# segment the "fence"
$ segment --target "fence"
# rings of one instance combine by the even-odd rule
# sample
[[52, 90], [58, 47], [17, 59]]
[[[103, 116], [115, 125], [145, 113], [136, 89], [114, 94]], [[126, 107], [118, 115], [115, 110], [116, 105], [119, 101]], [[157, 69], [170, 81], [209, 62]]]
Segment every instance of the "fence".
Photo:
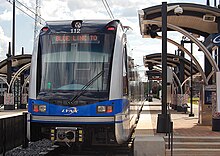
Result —
[[8, 118], [0, 118], [0, 154], [6, 155], [5, 154], [5, 152], [10, 150], [18, 146], [23, 145], [23, 147], [26, 147], [27, 145], [27, 140], [26, 136], [27, 132], [27, 121], [27, 113], [22, 114], [24, 115], [13, 116]]

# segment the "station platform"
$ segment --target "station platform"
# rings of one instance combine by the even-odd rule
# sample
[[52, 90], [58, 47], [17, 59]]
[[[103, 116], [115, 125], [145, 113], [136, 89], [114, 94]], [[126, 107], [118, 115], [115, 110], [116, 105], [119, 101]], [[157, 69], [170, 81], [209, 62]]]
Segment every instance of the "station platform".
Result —
[[[212, 126], [204, 126], [199, 123], [198, 112], [198, 105], [193, 105], [193, 109], [194, 117], [189, 117], [189, 112], [186, 113], [182, 112], [178, 112], [175, 110], [170, 109], [171, 119], [173, 123], [173, 155], [176, 156], [192, 156], [207, 156], [205, 155], [215, 156], [219, 155], [220, 151], [220, 132], [212, 131]], [[143, 109], [141, 113], [140, 118], [135, 131], [134, 152], [134, 156], [140, 156], [144, 155], [151, 156], [157, 155], [162, 156], [167, 156], [171, 155], [171, 151], [168, 147], [168, 136], [164, 133], [156, 133], [158, 114], [161, 114], [161, 101], [158, 99], [153, 99], [153, 102], [145, 101]]]
[[[176, 111], [171, 109], [170, 112], [173, 123], [174, 136], [216, 136], [220, 137], [220, 132], [216, 132], [212, 131], [212, 127], [210, 126], [203, 126], [199, 124], [198, 111], [198, 105], [193, 105], [193, 112], [195, 116], [193, 117], [189, 117], [189, 113], [179, 112]], [[153, 102], [150, 102], [146, 101], [145, 103], [142, 111], [140, 117], [136, 130], [136, 135], [158, 135], [156, 132], [158, 114], [161, 114], [161, 101], [158, 99], [153, 99]]]
[[0, 109], [0, 119], [7, 118], [15, 116], [21, 115], [24, 113], [22, 112], [27, 112], [27, 109], [22, 109], [8, 110], [4, 110], [4, 109], [2, 106]]

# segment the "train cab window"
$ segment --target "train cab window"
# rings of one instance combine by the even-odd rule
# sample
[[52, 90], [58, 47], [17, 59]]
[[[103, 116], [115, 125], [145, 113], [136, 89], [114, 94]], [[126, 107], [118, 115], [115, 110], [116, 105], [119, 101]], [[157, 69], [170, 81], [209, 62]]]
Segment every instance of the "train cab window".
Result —
[[127, 65], [127, 52], [126, 47], [125, 45], [123, 52], [123, 96], [127, 96], [128, 94], [128, 73], [127, 68], [128, 70]]
[[[59, 34], [57, 35], [52, 35], [42, 36], [42, 42], [44, 45], [42, 48], [42, 58], [41, 62], [42, 66], [42, 72], [41, 91], [53, 90], [68, 91], [72, 91], [81, 90], [90, 81], [94, 78], [96, 78], [87, 89], [93, 91], [107, 91], [108, 89], [110, 62], [113, 50], [108, 50], [113, 48], [113, 44], [112, 40], [114, 39], [112, 35], [100, 34], [96, 35], [92, 34], [85, 34], [80, 36], [69, 34], [71, 35], [65, 35]], [[77, 38], [83, 37], [82, 36], [86, 37], [87, 41], [82, 41]], [[96, 40], [90, 40], [96, 36]], [[69, 40], [63, 40], [67, 36]]]

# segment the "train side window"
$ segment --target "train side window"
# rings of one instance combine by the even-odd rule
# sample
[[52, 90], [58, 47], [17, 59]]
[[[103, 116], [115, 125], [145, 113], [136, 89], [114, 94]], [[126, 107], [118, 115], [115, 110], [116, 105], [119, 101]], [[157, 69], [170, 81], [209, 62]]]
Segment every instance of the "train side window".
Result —
[[123, 96], [127, 96], [128, 94], [128, 74], [127, 71], [128, 73], [127, 68], [128, 70], [127, 65], [127, 52], [126, 45], [123, 50]]

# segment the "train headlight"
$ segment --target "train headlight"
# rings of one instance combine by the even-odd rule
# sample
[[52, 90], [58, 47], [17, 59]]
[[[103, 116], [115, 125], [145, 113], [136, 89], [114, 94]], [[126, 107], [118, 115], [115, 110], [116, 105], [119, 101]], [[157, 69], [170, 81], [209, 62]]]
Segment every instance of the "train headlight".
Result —
[[106, 111], [106, 106], [97, 106], [97, 112], [100, 113], [105, 113]]
[[113, 111], [113, 106], [97, 106], [97, 113], [112, 113]]
[[46, 105], [39, 105], [39, 112], [46, 112]]

